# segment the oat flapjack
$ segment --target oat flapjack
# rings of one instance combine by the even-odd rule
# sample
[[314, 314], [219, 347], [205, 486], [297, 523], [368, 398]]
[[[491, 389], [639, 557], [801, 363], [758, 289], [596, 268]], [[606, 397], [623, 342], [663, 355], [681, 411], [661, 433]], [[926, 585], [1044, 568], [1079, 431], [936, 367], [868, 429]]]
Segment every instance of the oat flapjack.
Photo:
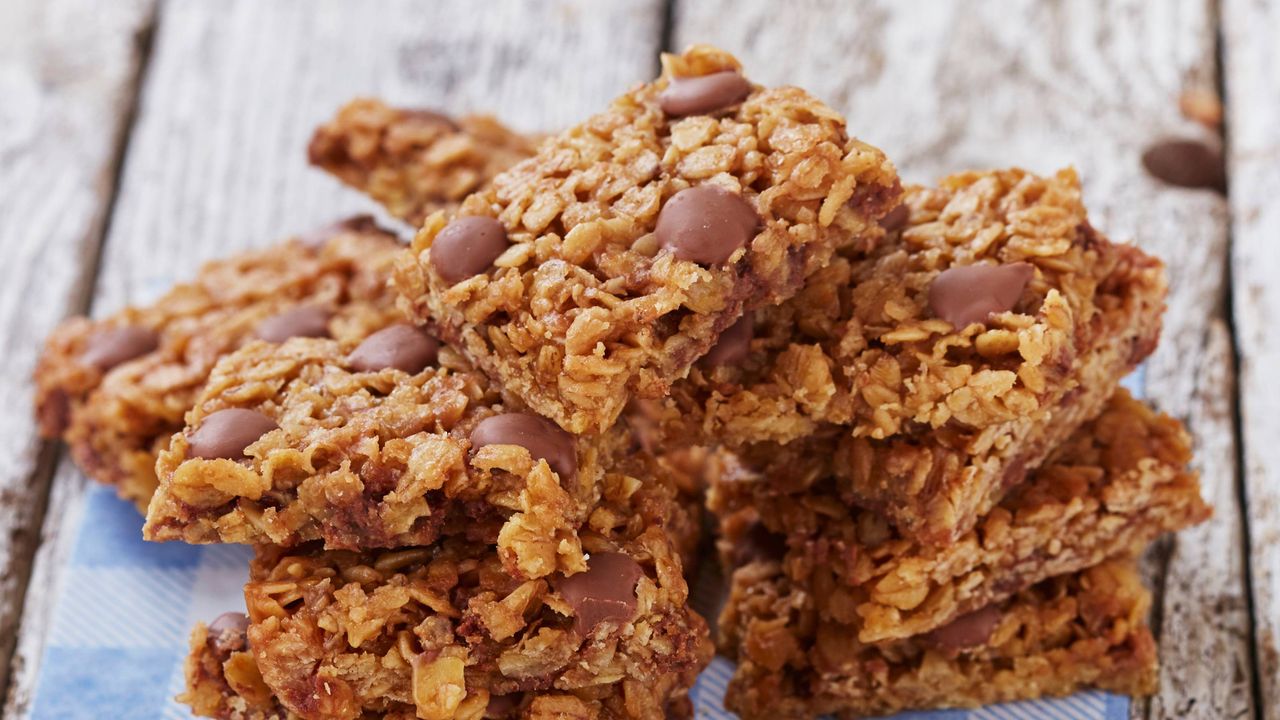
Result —
[[543, 142], [534, 156], [497, 175], [489, 186], [466, 198], [457, 213], [430, 215], [395, 275], [406, 308], [536, 410], [572, 432], [602, 431], [616, 419], [630, 397], [661, 396], [744, 310], [786, 300], [841, 247], [867, 249], [881, 233], [876, 221], [898, 201], [899, 185], [893, 167], [879, 150], [849, 137], [842, 116], [796, 87], [765, 89], [746, 81], [735, 58], [713, 48], [695, 47], [682, 54], [663, 56], [663, 76], [616, 99], [607, 110]]
[[883, 512], [904, 534], [942, 544], [958, 538], [1080, 424], [1098, 414], [1123, 375], [1153, 351], [1159, 334], [1167, 283], [1160, 262], [1131, 246], [1112, 243], [1090, 226], [1073, 170], [1042, 178], [1020, 170], [961, 173], [945, 179], [936, 188], [909, 187], [903, 206], [887, 223], [889, 234], [870, 257], [837, 257], [788, 302], [751, 313], [733, 337], [732, 362], [698, 363], [667, 401], [667, 436], [674, 438], [710, 437], [738, 448], [758, 443], [762, 454], [794, 440], [844, 435], [851, 471], [843, 489], [852, 502]]
[[369, 217], [357, 217], [318, 229], [271, 248], [244, 253], [204, 265], [192, 281], [179, 284], [149, 305], [128, 308], [97, 321], [82, 317], [70, 318], [51, 334], [35, 372], [37, 416], [43, 436], [65, 438], [76, 463], [94, 480], [113, 486], [121, 496], [145, 508], [157, 484], [154, 468], [157, 453], [182, 426], [182, 419], [218, 358], [257, 338], [279, 341], [292, 334], [326, 335], [338, 338], [360, 338], [400, 318], [387, 282], [394, 259], [402, 249], [395, 236], [376, 227]]

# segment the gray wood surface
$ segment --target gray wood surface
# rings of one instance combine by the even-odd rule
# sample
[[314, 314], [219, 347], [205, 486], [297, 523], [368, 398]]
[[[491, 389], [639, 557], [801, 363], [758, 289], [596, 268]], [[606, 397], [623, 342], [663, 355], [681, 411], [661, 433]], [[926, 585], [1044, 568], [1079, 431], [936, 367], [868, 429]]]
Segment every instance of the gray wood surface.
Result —
[[139, 65], [138, 36], [149, 25], [149, 1], [135, 0], [107, 5], [85, 0], [23, 0], [0, 3], [0, 251], [0, 348], [0, 483], [0, 695], [4, 689], [12, 650], [57, 448], [39, 441], [32, 416], [31, 372], [45, 335], [67, 314], [82, 310], [92, 281], [102, 227], [110, 206], [116, 166]]
[[1280, 385], [1270, 372], [1280, 367], [1280, 197], [1280, 39], [1280, 6], [1266, 0], [1226, 0], [1222, 5], [1222, 35], [1224, 43], [1224, 72], [1228, 101], [1229, 175], [1233, 236], [1233, 311], [1240, 368], [1240, 410], [1250, 538], [1256, 657], [1260, 681], [1260, 705], [1267, 720], [1280, 719], [1280, 469]]
[[[1080, 171], [1095, 224], [1116, 239], [1130, 239], [1167, 260], [1173, 287], [1162, 344], [1142, 381], [1147, 398], [1188, 422], [1197, 440], [1197, 466], [1217, 512], [1212, 522], [1157, 546], [1147, 559], [1147, 575], [1156, 583], [1154, 620], [1161, 639], [1161, 694], [1135, 706], [1135, 718], [1280, 718], [1280, 476], [1280, 387], [1265, 374], [1280, 362], [1280, 249], [1280, 8], [1267, 0], [1027, 0], [945, 3], [928, 0], [555, 0], [437, 1], [389, 0], [373, 5], [352, 0], [6, 0], [0, 7], [0, 325], [6, 349], [0, 356], [0, 688], [10, 685], [5, 716], [21, 716], [30, 698], [86, 481], [53, 447], [38, 443], [29, 414], [29, 373], [42, 337], [62, 316], [89, 308], [97, 315], [152, 298], [204, 260], [277, 240], [346, 213], [372, 209], [363, 199], [305, 165], [305, 145], [312, 128], [352, 96], [367, 95], [454, 112], [490, 111], [525, 131], [566, 126], [657, 69], [657, 49], [711, 41], [737, 53], [757, 81], [803, 85], [848, 114], [854, 132], [888, 151], [908, 181], [925, 182], [964, 168], [1020, 165], [1044, 173], [1072, 163]], [[1217, 129], [1196, 123], [1178, 110], [1184, 91], [1214, 95], [1220, 68], [1226, 85], [1230, 196], [1166, 186], [1144, 173], [1139, 159], [1146, 146], [1166, 136], [1221, 142]], [[150, 45], [135, 39], [155, 24]]]

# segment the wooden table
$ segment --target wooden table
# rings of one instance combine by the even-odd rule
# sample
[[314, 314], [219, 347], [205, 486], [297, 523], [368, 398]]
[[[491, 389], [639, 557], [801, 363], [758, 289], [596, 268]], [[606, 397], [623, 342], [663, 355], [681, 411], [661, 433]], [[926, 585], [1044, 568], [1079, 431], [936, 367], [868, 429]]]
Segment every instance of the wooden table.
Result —
[[[1135, 717], [1280, 718], [1280, 471], [1280, 379], [1267, 379], [1266, 367], [1280, 368], [1280, 336], [1271, 313], [1280, 313], [1280, 6], [1265, 0], [1005, 1], [665, 0], [387, 0], [377, 3], [335, 0], [8, 0], [0, 6], [0, 500], [0, 688], [7, 687], [6, 714], [19, 718], [31, 697], [63, 559], [86, 482], [56, 445], [38, 441], [32, 419], [30, 373], [42, 339], [61, 318], [76, 313], [100, 314], [150, 299], [201, 261], [272, 241], [369, 204], [305, 164], [303, 147], [311, 129], [343, 101], [360, 93], [449, 111], [490, 110], [523, 130], [555, 128], [584, 117], [630, 84], [655, 75], [659, 50], [710, 41], [737, 52], [756, 81], [804, 85], [848, 114], [853, 132], [888, 151], [908, 180], [927, 182], [950, 170], [1018, 164], [1043, 173], [1072, 163], [1081, 171], [1096, 226], [1157, 253], [1169, 263], [1172, 287], [1162, 346], [1146, 368], [1144, 393], [1193, 428], [1205, 490], [1217, 509], [1213, 522], [1157, 546], [1145, 566], [1157, 597], [1152, 620], [1161, 639], [1162, 689]], [[1165, 186], [1145, 173], [1139, 157], [1152, 142], [1170, 136], [1226, 145], [1229, 194]], [[1178, 108], [1186, 95], [1225, 98], [1222, 127], [1196, 123]]]

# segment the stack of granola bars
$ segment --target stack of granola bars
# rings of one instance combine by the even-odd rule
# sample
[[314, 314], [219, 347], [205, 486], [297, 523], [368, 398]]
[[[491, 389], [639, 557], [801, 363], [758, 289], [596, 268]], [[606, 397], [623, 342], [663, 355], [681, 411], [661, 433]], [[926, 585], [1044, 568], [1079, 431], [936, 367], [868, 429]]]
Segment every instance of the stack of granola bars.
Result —
[[905, 189], [882, 152], [850, 136], [842, 116], [800, 89], [755, 86], [727, 52], [700, 46], [663, 59], [663, 73], [575, 127], [541, 140], [520, 136], [487, 117], [459, 118], [356, 100], [314, 135], [309, 159], [421, 229], [407, 248], [365, 216], [330, 225], [266, 250], [211, 264], [151, 306], [64, 324], [51, 338], [37, 373], [39, 418], [47, 435], [65, 437], [84, 471], [147, 509], [147, 539], [254, 545], [244, 614], [227, 614], [193, 632], [184, 699], [201, 716], [241, 719], [656, 718], [690, 715], [689, 688], [712, 654], [706, 623], [690, 608], [685, 573], [698, 561], [703, 481], [732, 585], [720, 623], [721, 649], [739, 663], [726, 703], [745, 717], [859, 716], [912, 708], [970, 705], [1098, 687], [1143, 694], [1155, 683], [1155, 652], [1133, 559], [1154, 537], [1205, 518], [1184, 429], [1116, 387], [1156, 345], [1165, 290], [1161, 264], [1132, 247], [1113, 244], [1089, 225], [1073, 172], [1046, 178], [1015, 170], [954, 175], [936, 188]]

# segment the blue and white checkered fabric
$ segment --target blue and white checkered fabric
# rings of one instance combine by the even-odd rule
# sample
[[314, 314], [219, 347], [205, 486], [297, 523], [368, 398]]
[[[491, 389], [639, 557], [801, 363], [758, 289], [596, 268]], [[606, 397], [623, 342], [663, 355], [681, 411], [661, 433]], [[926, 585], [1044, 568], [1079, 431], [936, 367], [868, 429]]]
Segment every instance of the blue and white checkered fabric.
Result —
[[[171, 699], [183, 689], [182, 662], [186, 654], [188, 632], [197, 621], [208, 621], [227, 610], [243, 610], [242, 588], [250, 552], [241, 546], [201, 546], [144, 543], [140, 537], [141, 519], [132, 505], [116, 499], [110, 490], [93, 485], [88, 492], [73, 552], [64, 573], [31, 714], [33, 720], [174, 720], [191, 718], [189, 711]], [[903, 720], [1128, 720], [1128, 700], [1096, 692], [1061, 700], [1028, 702], [974, 710], [913, 713], [897, 716]], [[717, 720], [735, 717], [720, 704], [733, 664], [719, 657], [701, 677], [693, 693], [700, 719]]]

